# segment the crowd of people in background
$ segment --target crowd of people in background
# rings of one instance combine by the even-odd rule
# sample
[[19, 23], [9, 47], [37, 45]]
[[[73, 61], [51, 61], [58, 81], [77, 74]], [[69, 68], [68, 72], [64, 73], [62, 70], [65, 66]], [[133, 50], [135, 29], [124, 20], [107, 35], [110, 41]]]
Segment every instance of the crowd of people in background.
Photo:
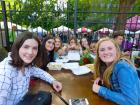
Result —
[[[118, 104], [125, 105], [123, 104], [132, 105], [140, 105], [140, 99], [139, 95], [140, 91], [140, 83], [136, 69], [132, 63], [130, 58], [132, 50], [126, 50], [123, 46], [124, 36], [125, 35], [119, 32], [115, 33], [111, 39], [108, 35], [104, 35], [99, 39], [93, 39], [86, 34], [86, 33], [79, 39], [72, 35], [69, 38], [67, 43], [64, 43], [59, 35], [51, 35], [53, 34], [45, 35], [40, 41], [35, 33], [29, 32], [24, 32], [18, 36], [12, 46], [11, 53], [9, 53], [7, 58], [3, 60], [0, 64], [0, 75], [3, 79], [0, 83], [0, 101], [0, 105], [17, 105], [25, 94], [27, 93], [29, 86], [30, 77], [33, 76], [40, 78], [53, 85], [54, 89], [58, 91], [62, 90], [62, 84], [56, 80], [50, 75], [45, 71], [49, 71], [48, 70], [47, 66], [49, 62], [54, 62], [56, 59], [66, 55], [70, 52], [76, 51], [81, 55], [85, 53], [90, 53], [95, 61], [95, 67], [96, 71], [94, 77], [95, 75], [95, 80], [92, 88], [93, 92], [94, 92], [105, 98], [110, 100]], [[12, 84], [10, 78], [13, 78], [14, 75], [15, 80], [18, 80], [18, 76], [23, 78], [22, 83], [18, 83]], [[18, 94], [15, 93], [11, 86], [19, 86], [17, 89]], [[22, 94], [18, 93], [20, 85], [24, 86], [24, 90], [22, 87]], [[4, 85], [8, 88], [4, 88], [3, 86]], [[25, 74], [28, 77], [24, 77]], [[24, 85], [26, 81], [26, 86]], [[10, 73], [11, 75], [7, 75]]]
[[[98, 35], [98, 37], [96, 37], [97, 35], [86, 33], [88, 32], [81, 33], [80, 36], [76, 37], [78, 35], [67, 35], [67, 37], [64, 42], [63, 33], [61, 33], [57, 34], [48, 32], [40, 38], [40, 35], [39, 38], [42, 44], [42, 51], [43, 53], [42, 58], [48, 57], [49, 58], [48, 61], [44, 61], [44, 64], [39, 66], [41, 66], [41, 68], [45, 69], [45, 68], [49, 61], [50, 62], [54, 61], [60, 56], [62, 56], [67, 54], [69, 50], [79, 50], [81, 55], [83, 52], [84, 54], [84, 49], [86, 53], [87, 50], [90, 51], [94, 56], [95, 59], [96, 52], [95, 45], [100, 38], [109, 37], [113, 38], [119, 45], [123, 55], [129, 57], [127, 58], [131, 58], [131, 54], [134, 49], [135, 51], [135, 48], [140, 48], [138, 38], [136, 38], [136, 42], [133, 38], [134, 41], [132, 41], [131, 36], [130, 38], [127, 34], [126, 36], [123, 31], [117, 31], [113, 33], [112, 36], [108, 36], [110, 35], [103, 33], [105, 34]], [[10, 46], [12, 45], [16, 38], [16, 34], [15, 29], [16, 31], [16, 26], [13, 26], [11, 31], [9, 33], [9, 38]], [[45, 55], [48, 54], [49, 52], [49, 55]], [[130, 39], [128, 40], [126, 39]], [[130, 40], [131, 39], [131, 42]]]

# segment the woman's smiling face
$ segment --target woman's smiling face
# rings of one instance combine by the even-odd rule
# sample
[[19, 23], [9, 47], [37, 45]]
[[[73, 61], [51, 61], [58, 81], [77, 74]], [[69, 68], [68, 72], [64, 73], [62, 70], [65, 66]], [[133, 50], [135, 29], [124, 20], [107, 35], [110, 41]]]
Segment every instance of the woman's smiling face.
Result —
[[50, 39], [46, 41], [45, 47], [47, 51], [52, 51], [54, 48], [54, 43], [55, 43], [54, 39]]
[[19, 55], [21, 59], [22, 59], [25, 64], [27, 64], [32, 63], [32, 62], [35, 58], [37, 56], [38, 50], [38, 42], [36, 40], [32, 39], [29, 39], [25, 40], [25, 41], [21, 47], [20, 47], [19, 51]]
[[61, 46], [61, 42], [57, 37], [55, 40], [55, 46], [56, 48], [60, 48]]
[[99, 52], [99, 56], [102, 61], [106, 63], [106, 65], [109, 65], [110, 64], [115, 60], [117, 51], [115, 45], [114, 46], [113, 42], [109, 41], [105, 41], [101, 43], [99, 47], [98, 54]]

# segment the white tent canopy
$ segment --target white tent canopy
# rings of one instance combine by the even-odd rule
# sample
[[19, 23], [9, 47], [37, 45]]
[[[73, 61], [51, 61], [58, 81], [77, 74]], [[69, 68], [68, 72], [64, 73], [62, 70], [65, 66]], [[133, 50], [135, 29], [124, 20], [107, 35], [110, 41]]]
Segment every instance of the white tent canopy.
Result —
[[43, 31], [43, 33], [48, 31], [46, 30], [39, 26], [39, 27], [32, 29], [29, 30], [29, 31], [42, 33]]
[[56, 32], [71, 32], [73, 31], [69, 28], [65, 26], [62, 25], [56, 28], [53, 28], [53, 31]]
[[[16, 26], [18, 30], [26, 30], [28, 29], [17, 24], [11, 22], [7, 22], [8, 29], [12, 29], [13, 26]], [[4, 22], [2, 20], [0, 23], [0, 28], [3, 29], [4, 29]]]
[[102, 28], [98, 30], [97, 31], [97, 32], [106, 33], [106, 32], [113, 33], [113, 30], [105, 27], [103, 28]]
[[139, 30], [134, 33], [136, 34], [140, 34], [140, 30]]
[[128, 30], [125, 30], [124, 33], [127, 34], [134, 34], [136, 33]]

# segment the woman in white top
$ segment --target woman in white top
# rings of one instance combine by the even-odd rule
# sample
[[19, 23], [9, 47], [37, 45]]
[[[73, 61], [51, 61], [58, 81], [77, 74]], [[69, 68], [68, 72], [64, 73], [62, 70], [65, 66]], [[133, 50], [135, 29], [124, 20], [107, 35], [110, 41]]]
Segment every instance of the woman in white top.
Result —
[[23, 32], [22, 34], [18, 36], [12, 47], [11, 53], [8, 54], [8, 57], [3, 60], [0, 64], [0, 105], [16, 105], [21, 101], [24, 96], [28, 91], [30, 79], [31, 76], [37, 77], [53, 85], [53, 87], [57, 92], [61, 91], [62, 87], [62, 84], [54, 79], [52, 76], [43, 70], [35, 66], [40, 64], [37, 63], [40, 63], [40, 42], [36, 35], [34, 33], [30, 32]]

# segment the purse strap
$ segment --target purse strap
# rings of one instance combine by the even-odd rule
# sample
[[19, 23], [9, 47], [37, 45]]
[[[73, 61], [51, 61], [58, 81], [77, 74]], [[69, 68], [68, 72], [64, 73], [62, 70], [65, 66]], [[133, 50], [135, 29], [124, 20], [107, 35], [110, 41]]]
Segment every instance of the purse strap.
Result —
[[58, 98], [59, 96], [59, 100], [60, 99], [66, 104], [64, 105], [69, 105], [69, 103], [60, 95], [54, 91], [52, 93], [56, 95]]

